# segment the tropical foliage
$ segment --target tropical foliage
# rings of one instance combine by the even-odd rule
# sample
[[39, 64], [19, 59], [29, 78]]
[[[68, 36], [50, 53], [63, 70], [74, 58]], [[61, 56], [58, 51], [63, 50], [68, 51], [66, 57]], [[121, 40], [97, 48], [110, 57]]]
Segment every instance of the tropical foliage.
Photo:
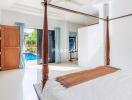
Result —
[[37, 50], [37, 30], [34, 29], [32, 33], [31, 34], [26, 36], [25, 39], [27, 51], [34, 52], [38, 51]]

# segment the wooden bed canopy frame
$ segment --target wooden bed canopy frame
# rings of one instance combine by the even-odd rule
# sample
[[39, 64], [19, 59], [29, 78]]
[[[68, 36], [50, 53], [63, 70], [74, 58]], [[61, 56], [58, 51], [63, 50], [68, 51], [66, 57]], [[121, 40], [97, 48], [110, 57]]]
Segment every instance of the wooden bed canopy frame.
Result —
[[47, 0], [43, 0], [45, 1], [43, 2], [42, 3], [44, 7], [44, 19], [43, 28], [43, 32], [42, 47], [42, 57], [43, 63], [42, 67], [43, 65], [42, 76], [42, 87], [43, 89], [48, 79], [49, 70], [48, 65], [48, 18], [47, 7], [50, 6], [50, 7], [62, 10], [69, 12], [70, 12], [83, 15], [86, 16], [88, 16], [102, 20], [104, 20], [106, 23], [106, 45], [105, 50], [106, 48], [105, 59], [105, 65], [109, 66], [110, 64], [110, 48], [109, 33], [109, 19], [108, 15], [106, 19], [102, 18], [89, 14], [88, 14], [81, 12], [65, 8], [61, 7], [48, 3], [48, 2]]
[[69, 12], [82, 15], [87, 16], [94, 17], [92, 18], [97, 18], [101, 20], [105, 21], [106, 25], [106, 29], [105, 44], [105, 66], [110, 66], [110, 42], [109, 27], [109, 21], [110, 21], [126, 17], [131, 16], [132, 16], [132, 14], [130, 14], [114, 18], [110, 19], [109, 19], [108, 15], [107, 18], [100, 18], [100, 17], [89, 14], [88, 14], [81, 12], [65, 8], [61, 7], [51, 4], [46, 0], [43, 1], [45, 2], [42, 2], [42, 4], [44, 7], [44, 15], [43, 30], [42, 49], [42, 62], [43, 60], [42, 69], [43, 67], [42, 72], [42, 88], [44, 88], [46, 83], [48, 79], [49, 70], [48, 65], [48, 13], [47, 8], [48, 6], [54, 8]]

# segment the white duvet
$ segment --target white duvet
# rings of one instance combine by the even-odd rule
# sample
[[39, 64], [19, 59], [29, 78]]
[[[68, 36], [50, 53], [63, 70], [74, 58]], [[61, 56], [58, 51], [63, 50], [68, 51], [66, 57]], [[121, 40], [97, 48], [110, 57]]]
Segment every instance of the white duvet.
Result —
[[[60, 83], [56, 82], [54, 78], [49, 80], [46, 85], [46, 86], [43, 91], [43, 100], [132, 100], [132, 69], [123, 69], [121, 70], [116, 72], [99, 78], [86, 82], [82, 84], [81, 84], [68, 88], [63, 87]], [[54, 77], [67, 73], [70, 73], [68, 72], [63, 73], [59, 72], [54, 72], [56, 71], [52, 72], [52, 73]]]

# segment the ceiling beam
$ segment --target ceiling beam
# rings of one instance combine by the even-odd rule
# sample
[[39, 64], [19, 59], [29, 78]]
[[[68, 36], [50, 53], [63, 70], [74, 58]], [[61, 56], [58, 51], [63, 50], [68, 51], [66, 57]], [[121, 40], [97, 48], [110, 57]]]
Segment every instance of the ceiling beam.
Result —
[[[81, 12], [73, 10], [66, 8], [55, 5], [48, 3], [48, 6], [54, 8], [65, 11], [73, 13], [82, 15], [91, 17], [96, 18], [102, 20], [106, 20], [106, 19], [98, 17], [98, 16], [93, 15]], [[44, 4], [44, 2], [41, 3]]]

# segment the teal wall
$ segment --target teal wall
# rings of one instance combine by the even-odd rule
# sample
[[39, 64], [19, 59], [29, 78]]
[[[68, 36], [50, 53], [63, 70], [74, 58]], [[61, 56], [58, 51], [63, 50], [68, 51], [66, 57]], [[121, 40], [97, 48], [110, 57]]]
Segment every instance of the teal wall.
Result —
[[61, 60], [60, 47], [60, 35], [61, 31], [60, 27], [57, 27], [53, 30], [55, 30], [55, 63], [59, 64], [60, 62], [61, 64]]
[[25, 66], [24, 55], [23, 54], [24, 40], [24, 23], [16, 22], [15, 21], [15, 25], [17, 25], [20, 29], [20, 68], [24, 68]]

